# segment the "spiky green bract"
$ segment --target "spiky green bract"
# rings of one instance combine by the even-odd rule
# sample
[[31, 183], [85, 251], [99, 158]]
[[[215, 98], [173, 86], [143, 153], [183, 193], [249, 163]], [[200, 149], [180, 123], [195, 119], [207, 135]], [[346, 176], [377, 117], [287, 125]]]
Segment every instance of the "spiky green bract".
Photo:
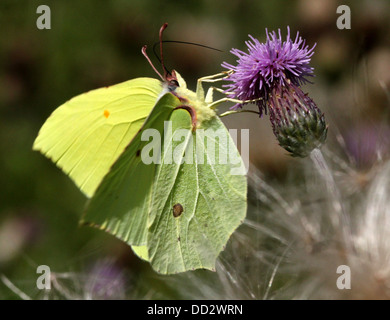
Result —
[[313, 149], [318, 148], [326, 141], [327, 133], [327, 125], [323, 114], [311, 98], [307, 95], [298, 87], [290, 83], [288, 86], [278, 86], [273, 89], [268, 101], [268, 105], [270, 113], [270, 119], [274, 133], [277, 138], [280, 145], [294, 157], [307, 157]]

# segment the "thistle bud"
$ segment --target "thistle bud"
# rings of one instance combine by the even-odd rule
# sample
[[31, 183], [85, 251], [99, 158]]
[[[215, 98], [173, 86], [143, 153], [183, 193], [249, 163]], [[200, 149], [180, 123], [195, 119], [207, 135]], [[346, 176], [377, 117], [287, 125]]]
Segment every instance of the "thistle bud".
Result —
[[276, 86], [270, 95], [268, 101], [268, 107], [270, 114], [270, 119], [274, 133], [279, 142], [280, 146], [289, 152], [292, 156], [299, 157], [306, 157], [313, 149], [318, 148], [325, 142], [327, 135], [327, 125], [323, 114], [320, 109], [316, 106], [315, 102], [297, 86], [291, 83], [285, 86]]

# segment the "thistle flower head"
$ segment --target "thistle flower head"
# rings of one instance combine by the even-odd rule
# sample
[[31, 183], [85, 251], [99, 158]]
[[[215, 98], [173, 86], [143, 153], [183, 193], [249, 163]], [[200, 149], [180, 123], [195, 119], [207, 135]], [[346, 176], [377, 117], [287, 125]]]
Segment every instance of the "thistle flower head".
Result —
[[[267, 104], [266, 104], [270, 91], [276, 86], [287, 86], [291, 83], [298, 86], [308, 81], [307, 77], [313, 75], [313, 68], [309, 66], [310, 59], [314, 52], [314, 47], [310, 48], [301, 37], [297, 34], [294, 41], [290, 38], [290, 29], [287, 27], [287, 37], [285, 41], [282, 41], [280, 28], [277, 35], [275, 31], [269, 33], [266, 28], [267, 38], [266, 43], [261, 43], [256, 39], [249, 35], [251, 41], [247, 41], [248, 54], [238, 49], [232, 49], [231, 53], [238, 57], [238, 64], [235, 66], [226, 62], [222, 63], [222, 67], [235, 71], [226, 79], [232, 83], [226, 85], [226, 93], [232, 98], [243, 100], [263, 99], [256, 102], [259, 108], [260, 113], [266, 110]], [[243, 106], [240, 103], [233, 106], [234, 110]]]
[[[236, 66], [224, 62], [222, 66], [234, 71], [226, 80], [231, 82], [225, 86], [225, 92], [229, 97], [243, 101], [255, 101], [259, 108], [260, 116], [269, 109], [273, 131], [281, 146], [295, 156], [305, 157], [314, 149], [318, 147], [326, 140], [327, 128], [323, 115], [312, 99], [303, 93], [300, 86], [308, 81], [306, 77], [313, 76], [313, 69], [309, 64], [315, 46], [310, 48], [297, 32], [294, 42], [290, 37], [290, 29], [287, 28], [287, 38], [283, 42], [280, 29], [277, 36], [275, 31], [269, 33], [266, 29], [267, 42], [261, 43], [250, 35], [251, 41], [247, 41], [248, 53], [233, 48], [230, 52], [238, 57]], [[240, 108], [246, 102], [236, 103], [233, 109]]]

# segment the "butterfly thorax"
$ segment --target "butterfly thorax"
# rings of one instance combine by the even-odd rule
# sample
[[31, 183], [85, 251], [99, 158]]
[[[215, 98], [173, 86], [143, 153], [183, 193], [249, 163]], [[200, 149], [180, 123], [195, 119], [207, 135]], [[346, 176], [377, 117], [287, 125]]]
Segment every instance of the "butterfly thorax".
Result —
[[175, 88], [171, 92], [177, 97], [178, 97], [183, 104], [184, 105], [192, 107], [196, 113], [197, 124], [197, 128], [201, 127], [202, 123], [211, 119], [216, 116], [215, 111], [209, 107], [205, 100], [204, 94], [200, 96], [199, 94], [193, 91], [188, 89], [186, 83], [179, 73], [175, 72], [179, 86]]

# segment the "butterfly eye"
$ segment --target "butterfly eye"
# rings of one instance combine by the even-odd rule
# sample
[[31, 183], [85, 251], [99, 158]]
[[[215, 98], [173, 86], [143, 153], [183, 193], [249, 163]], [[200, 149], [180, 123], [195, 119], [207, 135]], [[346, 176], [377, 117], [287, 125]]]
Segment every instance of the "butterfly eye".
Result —
[[170, 92], [171, 90], [171, 92], [175, 90], [178, 86], [179, 88], [179, 84], [177, 80], [173, 79], [174, 80], [170, 80], [168, 84], [168, 88]]
[[179, 217], [182, 213], [184, 209], [183, 208], [181, 204], [179, 203], [178, 203], [173, 206], [173, 215], [175, 218]]
[[174, 86], [179, 87], [179, 84], [177, 80], [171, 80], [170, 83], [171, 86]]

